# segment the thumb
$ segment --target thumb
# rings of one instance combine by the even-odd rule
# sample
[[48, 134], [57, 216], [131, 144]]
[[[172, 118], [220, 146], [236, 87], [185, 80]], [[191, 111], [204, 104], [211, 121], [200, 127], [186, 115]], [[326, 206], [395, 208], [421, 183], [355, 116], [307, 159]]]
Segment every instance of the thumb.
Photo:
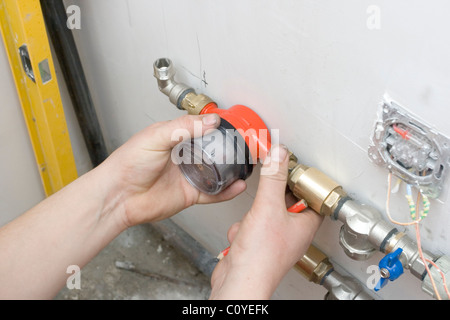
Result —
[[288, 151], [286, 147], [282, 145], [274, 145], [266, 158], [261, 169], [261, 174], [257, 193], [255, 199], [257, 203], [259, 202], [285, 206], [285, 194], [288, 172]]
[[147, 128], [152, 133], [147, 136], [146, 148], [153, 150], [166, 151], [171, 149], [182, 140], [185, 140], [201, 136], [208, 130], [216, 129], [220, 123], [220, 116], [214, 113], [201, 115], [186, 115], [170, 121], [157, 123]]

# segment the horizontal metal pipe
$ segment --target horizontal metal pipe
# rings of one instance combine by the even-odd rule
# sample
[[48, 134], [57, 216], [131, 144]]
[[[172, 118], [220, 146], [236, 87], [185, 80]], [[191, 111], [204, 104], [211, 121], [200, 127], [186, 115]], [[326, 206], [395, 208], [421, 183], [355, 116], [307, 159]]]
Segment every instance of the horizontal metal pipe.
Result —
[[328, 291], [325, 297], [326, 300], [374, 300], [374, 298], [367, 293], [360, 284], [353, 279], [348, 277], [344, 277], [336, 271], [333, 271], [324, 278], [323, 285]]
[[203, 273], [210, 278], [213, 271], [218, 262], [218, 259], [210, 253], [197, 241], [185, 231], [170, 219], [167, 219], [151, 224], [154, 228], [162, 234], [163, 238], [167, 241], [184, 256], [190, 261]]

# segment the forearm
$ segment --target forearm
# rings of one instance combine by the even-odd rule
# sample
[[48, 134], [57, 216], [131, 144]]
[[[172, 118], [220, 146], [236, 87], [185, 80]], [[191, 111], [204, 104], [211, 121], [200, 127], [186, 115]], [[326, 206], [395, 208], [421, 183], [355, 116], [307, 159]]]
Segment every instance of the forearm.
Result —
[[20, 217], [0, 229], [0, 299], [51, 299], [64, 285], [70, 274], [66, 273], [68, 265], [77, 265], [81, 268], [122, 231], [126, 229], [126, 225], [123, 220], [123, 195], [107, 175], [108, 170], [101, 166], [84, 175], [57, 193], [46, 199]]

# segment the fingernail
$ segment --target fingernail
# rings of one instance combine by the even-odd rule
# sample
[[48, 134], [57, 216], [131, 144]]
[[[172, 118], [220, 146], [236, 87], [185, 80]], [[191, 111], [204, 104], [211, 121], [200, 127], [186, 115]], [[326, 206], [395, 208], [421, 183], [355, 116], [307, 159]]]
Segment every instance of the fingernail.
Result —
[[218, 123], [219, 119], [219, 116], [217, 114], [211, 113], [213, 114], [207, 114], [203, 116], [202, 121], [204, 125], [206, 125], [210, 126], [215, 124]]
[[277, 146], [272, 147], [270, 154], [271, 161], [277, 162], [279, 163], [283, 162], [286, 158], [288, 154], [288, 151], [285, 145], [279, 145]]

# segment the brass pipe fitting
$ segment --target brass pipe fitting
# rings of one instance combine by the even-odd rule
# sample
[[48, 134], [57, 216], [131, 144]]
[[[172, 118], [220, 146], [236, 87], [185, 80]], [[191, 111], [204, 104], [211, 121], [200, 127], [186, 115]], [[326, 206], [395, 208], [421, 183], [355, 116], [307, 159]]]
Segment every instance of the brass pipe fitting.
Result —
[[311, 245], [308, 249], [305, 255], [296, 263], [295, 268], [306, 278], [310, 281], [320, 285], [325, 275], [326, 276], [332, 269], [333, 271], [333, 266], [326, 255], [317, 248], [315, 246]]
[[295, 266], [295, 269], [311, 282], [322, 285], [328, 291], [324, 298], [327, 300], [373, 300], [373, 297], [365, 291], [362, 285], [352, 278], [343, 276], [336, 271], [326, 255], [313, 245], [311, 245], [306, 253], [302, 258]]
[[316, 168], [309, 167], [302, 164], [297, 164], [290, 173], [288, 179], [288, 186], [297, 198], [305, 200], [311, 208], [319, 214], [325, 216], [329, 216], [333, 214], [341, 199], [347, 196], [345, 192], [339, 184], [331, 179]]
[[181, 101], [181, 107], [186, 110], [189, 114], [194, 115], [198, 115], [202, 111], [204, 107], [211, 103], [215, 103], [212, 99], [205, 95], [201, 94], [197, 94], [194, 92], [188, 92]]
[[289, 150], [288, 155], [289, 153], [289, 158], [288, 169], [289, 175], [297, 165], [298, 163], [298, 159], [294, 153]]

